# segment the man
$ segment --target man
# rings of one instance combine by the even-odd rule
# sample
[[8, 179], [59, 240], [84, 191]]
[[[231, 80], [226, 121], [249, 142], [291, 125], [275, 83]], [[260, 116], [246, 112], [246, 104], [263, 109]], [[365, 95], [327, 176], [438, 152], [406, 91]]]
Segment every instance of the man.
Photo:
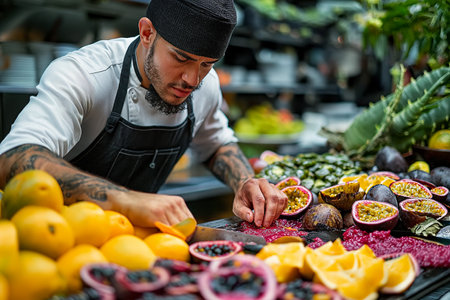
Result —
[[189, 146], [198, 161], [205, 162], [213, 174], [230, 186], [235, 193], [232, 212], [239, 217], [260, 226], [268, 226], [282, 213], [288, 198], [264, 179], [256, 179], [245, 157], [239, 149], [234, 136], [220, 107], [222, 99], [218, 78], [212, 67], [224, 54], [236, 22], [235, 10], [232, 0], [152, 0], [147, 8], [147, 15], [139, 20], [139, 38], [122, 38], [94, 43], [54, 61], [42, 76], [36, 97], [32, 97], [13, 125], [10, 133], [0, 145], [0, 188], [15, 175], [27, 169], [44, 169], [57, 179], [63, 191], [66, 204], [84, 200], [93, 201], [105, 209], [115, 210], [127, 216], [133, 224], [146, 227], [153, 226], [155, 221], [173, 225], [192, 215], [181, 197], [156, 194], [177, 161]]

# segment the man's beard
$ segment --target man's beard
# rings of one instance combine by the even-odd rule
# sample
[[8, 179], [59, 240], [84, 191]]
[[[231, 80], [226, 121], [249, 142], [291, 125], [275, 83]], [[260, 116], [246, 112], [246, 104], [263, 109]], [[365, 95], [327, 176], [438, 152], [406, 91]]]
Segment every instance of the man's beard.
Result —
[[[173, 105], [165, 101], [157, 92], [154, 87], [155, 84], [162, 86], [162, 81], [159, 70], [155, 66], [153, 62], [154, 49], [157, 39], [155, 39], [149, 51], [149, 54], [147, 58], [144, 63], [144, 70], [146, 75], [151, 82], [150, 86], [147, 90], [145, 97], [145, 99], [149, 102], [151, 106], [155, 108], [159, 111], [167, 115], [176, 114], [182, 111], [186, 108], [187, 102], [192, 99], [192, 93], [181, 103], [177, 105]], [[194, 90], [200, 87], [199, 85], [192, 90]], [[187, 88], [186, 86], [182, 88]]]

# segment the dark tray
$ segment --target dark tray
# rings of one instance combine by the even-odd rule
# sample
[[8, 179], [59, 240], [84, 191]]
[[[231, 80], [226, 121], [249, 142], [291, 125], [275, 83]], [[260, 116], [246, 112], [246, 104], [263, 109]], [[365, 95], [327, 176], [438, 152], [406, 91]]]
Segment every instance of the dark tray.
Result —
[[[422, 298], [442, 286], [450, 284], [450, 268], [422, 268], [421, 272], [412, 285], [405, 293], [393, 296], [380, 295], [379, 299], [390, 300], [407, 300], [424, 299]], [[221, 219], [199, 224], [206, 227], [221, 228], [231, 230], [237, 230], [242, 220], [236, 217], [232, 217], [230, 218]], [[308, 235], [304, 237], [307, 243], [318, 237], [325, 241], [333, 241], [337, 238], [342, 236], [343, 231], [307, 231]], [[412, 236], [411, 231], [401, 230], [392, 230], [391, 235], [398, 237], [408, 235]], [[450, 245], [450, 239], [437, 238], [433, 237], [426, 237], [427, 240], [438, 242], [445, 245]]]

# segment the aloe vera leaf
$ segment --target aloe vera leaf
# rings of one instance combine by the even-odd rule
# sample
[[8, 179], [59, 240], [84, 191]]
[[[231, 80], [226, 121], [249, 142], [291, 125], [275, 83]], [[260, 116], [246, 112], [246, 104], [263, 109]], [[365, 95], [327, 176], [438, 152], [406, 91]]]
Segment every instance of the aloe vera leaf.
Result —
[[405, 108], [394, 117], [390, 131], [392, 135], [409, 135], [408, 129], [413, 126], [423, 112], [430, 109], [428, 104], [435, 100], [432, 96], [435, 94], [436, 90], [447, 83], [450, 79], [450, 72], [445, 74], [436, 81], [430, 89], [426, 91], [419, 99], [414, 102], [409, 103]]
[[427, 141], [433, 132], [442, 128], [448, 128], [450, 121], [450, 96], [443, 98], [438, 102], [437, 102], [435, 107], [426, 113], [422, 114], [414, 126], [409, 131], [410, 135], [401, 137], [397, 137], [391, 140], [391, 145], [397, 149], [401, 152], [406, 152], [410, 149], [412, 145], [416, 144], [420, 144]]
[[[359, 149], [364, 145], [377, 133], [377, 128], [380, 128], [386, 116], [386, 108], [394, 98], [393, 93], [370, 106], [355, 117], [355, 119], [344, 133], [343, 138], [343, 146], [347, 151]], [[402, 110], [408, 103], [408, 99], [415, 101], [423, 95], [424, 91], [430, 89], [433, 84], [442, 76], [450, 72], [450, 68], [446, 67], [442, 67], [419, 77], [404, 88], [401, 98], [398, 105], [397, 110]]]

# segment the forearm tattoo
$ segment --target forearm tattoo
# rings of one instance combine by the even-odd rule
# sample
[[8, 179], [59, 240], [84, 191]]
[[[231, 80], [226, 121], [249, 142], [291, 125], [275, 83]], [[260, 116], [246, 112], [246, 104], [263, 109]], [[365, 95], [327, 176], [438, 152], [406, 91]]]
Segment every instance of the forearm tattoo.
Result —
[[213, 174], [219, 179], [228, 185], [236, 192], [240, 182], [243, 180], [253, 177], [254, 173], [247, 159], [240, 149], [237, 144], [233, 143], [221, 147], [216, 153], [210, 162], [209, 166]]
[[4, 181], [5, 183], [18, 174], [24, 171], [32, 169], [41, 169], [46, 171], [52, 175], [58, 182], [63, 192], [66, 202], [71, 203], [84, 200], [107, 201], [108, 192], [115, 191], [127, 191], [125, 187], [118, 186], [102, 178], [83, 172], [42, 146], [32, 145], [24, 145], [15, 148], [3, 154], [4, 158], [0, 161], [12, 161], [11, 165]]

